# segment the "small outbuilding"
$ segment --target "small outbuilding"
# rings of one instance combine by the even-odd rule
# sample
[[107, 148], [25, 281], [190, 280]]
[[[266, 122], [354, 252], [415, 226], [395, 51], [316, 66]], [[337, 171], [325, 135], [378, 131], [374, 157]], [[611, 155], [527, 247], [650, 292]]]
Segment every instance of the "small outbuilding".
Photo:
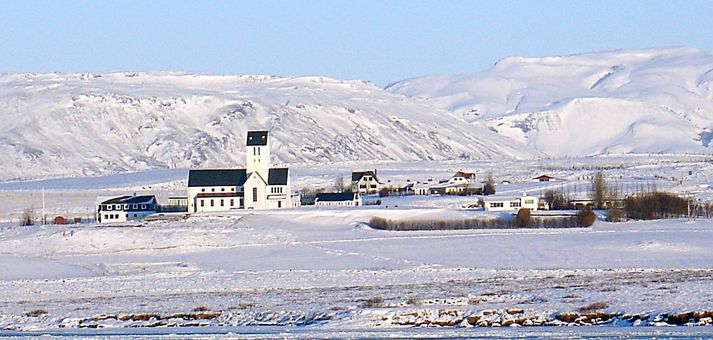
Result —
[[361, 195], [357, 192], [345, 192], [343, 193], [318, 193], [315, 198], [314, 202], [315, 206], [361, 206], [362, 202]]

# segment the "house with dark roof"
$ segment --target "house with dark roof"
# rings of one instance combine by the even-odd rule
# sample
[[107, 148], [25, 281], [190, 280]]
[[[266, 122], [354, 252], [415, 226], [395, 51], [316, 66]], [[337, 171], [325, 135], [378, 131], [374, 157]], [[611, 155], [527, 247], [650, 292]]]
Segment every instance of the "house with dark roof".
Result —
[[378, 193], [382, 183], [378, 179], [377, 174], [377, 170], [356, 171], [353, 171], [351, 180], [352, 184], [352, 192], [363, 194], [374, 194]]
[[538, 182], [547, 182], [554, 181], [558, 180], [555, 177], [544, 174], [533, 178], [533, 181]]
[[361, 206], [362, 202], [361, 195], [356, 192], [346, 192], [342, 193], [317, 193], [314, 202], [315, 206]]
[[[292, 197], [290, 189], [289, 169], [285, 167], [270, 167], [270, 152], [268, 131], [248, 131], [246, 142], [246, 168], [218, 169], [190, 169], [188, 179], [188, 213], [227, 211], [235, 209], [271, 209], [284, 208], [293, 206]], [[299, 200], [295, 201], [299, 204]]]
[[156, 199], [154, 195], [135, 195], [129, 196], [125, 195], [116, 197], [99, 199], [96, 211], [97, 221], [100, 223], [113, 223], [144, 219], [145, 217], [156, 213], [158, 208]]

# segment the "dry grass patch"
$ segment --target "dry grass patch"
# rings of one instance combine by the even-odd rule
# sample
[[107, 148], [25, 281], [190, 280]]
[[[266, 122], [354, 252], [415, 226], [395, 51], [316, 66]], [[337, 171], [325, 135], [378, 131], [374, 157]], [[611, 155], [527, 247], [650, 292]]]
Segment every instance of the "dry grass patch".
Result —
[[604, 309], [609, 308], [609, 303], [605, 302], [596, 302], [580, 307], [579, 310], [582, 313], [589, 313], [599, 311]]

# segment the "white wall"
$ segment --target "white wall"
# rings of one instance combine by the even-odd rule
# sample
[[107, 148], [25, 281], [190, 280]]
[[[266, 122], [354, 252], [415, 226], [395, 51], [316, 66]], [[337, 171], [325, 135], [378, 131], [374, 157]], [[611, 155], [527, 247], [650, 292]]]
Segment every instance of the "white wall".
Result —
[[220, 193], [241, 192], [242, 187], [230, 186], [209, 186], [205, 187], [189, 187], [187, 196], [188, 198], [188, 213], [196, 212], [195, 201], [196, 196], [200, 193]]
[[[522, 208], [526, 208], [534, 211], [538, 210], [538, 198], [530, 196], [525, 196], [512, 199], [492, 200], [488, 200], [484, 202], [485, 206], [484, 209], [487, 211], [517, 211]], [[493, 204], [502, 204], [502, 207], [494, 207]]]
[[[196, 205], [196, 212], [211, 212], [228, 211], [232, 209], [239, 209], [241, 197], [201, 197], [195, 199]], [[233, 205], [231, 205], [231, 198], [233, 201]], [[223, 204], [221, 206], [221, 199]], [[211, 206], [211, 200], [213, 204]]]

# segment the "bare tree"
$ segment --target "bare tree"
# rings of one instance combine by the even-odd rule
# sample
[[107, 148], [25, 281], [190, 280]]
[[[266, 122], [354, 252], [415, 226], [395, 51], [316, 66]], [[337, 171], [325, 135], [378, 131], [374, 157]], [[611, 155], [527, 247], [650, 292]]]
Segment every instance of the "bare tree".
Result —
[[607, 198], [607, 186], [606, 181], [602, 172], [597, 172], [593, 177], [591, 183], [591, 198], [595, 209], [602, 209]]
[[25, 209], [20, 218], [19, 222], [20, 226], [30, 226], [35, 224], [35, 218], [36, 220], [34, 209], [32, 208], [28, 208], [26, 209]]
[[486, 195], [491, 195], [496, 193], [496, 189], [492, 173], [488, 173], [485, 183], [483, 187], [483, 194]]
[[342, 175], [338, 175], [335, 180], [335, 184], [334, 184], [336, 192], [344, 192], [345, 187], [344, 178]]

